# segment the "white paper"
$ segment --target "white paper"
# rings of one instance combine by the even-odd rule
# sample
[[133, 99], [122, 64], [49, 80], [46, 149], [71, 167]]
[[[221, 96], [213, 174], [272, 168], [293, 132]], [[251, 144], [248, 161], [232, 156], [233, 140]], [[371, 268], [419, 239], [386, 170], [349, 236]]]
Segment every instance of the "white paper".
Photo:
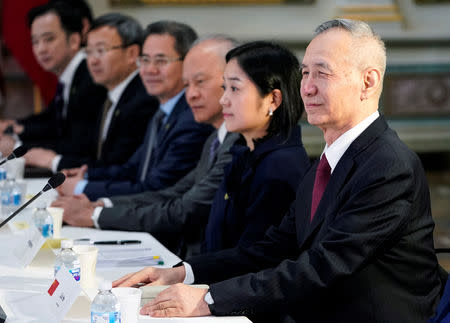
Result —
[[73, 277], [64, 266], [58, 272], [55, 278], [44, 293], [37, 293], [33, 292], [23, 293], [9, 293], [6, 298], [9, 310], [12, 311], [12, 316], [16, 319], [26, 322], [33, 321], [50, 323], [57, 322], [61, 322], [77, 298], [81, 291], [79, 284], [75, 281]]
[[120, 267], [141, 266], [162, 265], [163, 259], [158, 255], [153, 255], [151, 252], [151, 248], [138, 248], [120, 249], [116, 247], [116, 249], [108, 248], [107, 250], [103, 250], [99, 248], [99, 253], [97, 263], [97, 267]]

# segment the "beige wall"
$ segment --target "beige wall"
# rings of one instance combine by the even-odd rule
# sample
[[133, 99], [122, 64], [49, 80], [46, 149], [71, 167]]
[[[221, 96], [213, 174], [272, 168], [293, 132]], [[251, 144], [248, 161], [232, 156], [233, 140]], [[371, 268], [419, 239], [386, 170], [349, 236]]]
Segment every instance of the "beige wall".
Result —
[[[98, 15], [116, 10], [130, 15], [136, 18], [144, 25], [160, 19], [171, 19], [187, 23], [194, 27], [200, 34], [215, 33], [227, 33], [242, 40], [259, 39], [277, 39], [285, 41], [305, 41], [309, 39], [315, 26], [323, 21], [334, 17], [337, 13], [336, 3], [341, 3], [346, 1], [318, 0], [312, 5], [282, 5], [238, 6], [173, 6], [121, 7], [111, 8], [108, 0], [88, 0], [97, 16]], [[385, 38], [393, 39], [435, 37], [445, 39], [450, 39], [450, 28], [448, 28], [448, 20], [450, 16], [450, 5], [438, 5], [416, 6], [413, 0], [396, 0], [405, 16], [408, 29], [406, 30], [398, 23], [374, 24], [374, 28]], [[383, 4], [387, 1], [378, 0]]]

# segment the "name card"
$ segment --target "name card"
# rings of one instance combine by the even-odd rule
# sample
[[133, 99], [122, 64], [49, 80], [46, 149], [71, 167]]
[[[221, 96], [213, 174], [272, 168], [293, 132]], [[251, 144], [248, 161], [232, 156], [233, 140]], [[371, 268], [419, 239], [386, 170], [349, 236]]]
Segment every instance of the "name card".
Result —
[[45, 242], [45, 239], [40, 232], [34, 225], [30, 225], [26, 230], [23, 230], [12, 235], [11, 234], [12, 243], [9, 245], [12, 245], [12, 255], [15, 259], [15, 263], [20, 267], [25, 267], [29, 265], [40, 249]]
[[46, 293], [46, 297], [48, 297], [49, 311], [52, 317], [54, 317], [58, 322], [62, 320], [70, 309], [79, 295], [80, 295], [81, 289], [80, 285], [75, 280], [70, 272], [63, 266], [57, 273], [52, 283], [48, 289]]

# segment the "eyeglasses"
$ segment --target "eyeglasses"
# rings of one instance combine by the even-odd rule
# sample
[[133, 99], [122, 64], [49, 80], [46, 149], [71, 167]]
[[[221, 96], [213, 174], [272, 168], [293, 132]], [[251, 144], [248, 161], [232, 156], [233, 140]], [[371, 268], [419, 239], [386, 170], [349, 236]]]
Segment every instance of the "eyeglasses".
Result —
[[118, 46], [113, 46], [109, 47], [105, 46], [100, 46], [92, 48], [87, 47], [85, 48], [85, 52], [87, 57], [93, 57], [100, 58], [106, 54], [109, 51], [117, 49], [125, 48], [127, 46], [121, 45], [116, 45]]
[[146, 67], [153, 63], [155, 67], [160, 68], [164, 67], [170, 63], [177, 61], [182, 61], [183, 59], [182, 57], [170, 58], [172, 57], [162, 56], [151, 57], [149, 56], [144, 55], [138, 57], [137, 62], [138, 66], [142, 67]]

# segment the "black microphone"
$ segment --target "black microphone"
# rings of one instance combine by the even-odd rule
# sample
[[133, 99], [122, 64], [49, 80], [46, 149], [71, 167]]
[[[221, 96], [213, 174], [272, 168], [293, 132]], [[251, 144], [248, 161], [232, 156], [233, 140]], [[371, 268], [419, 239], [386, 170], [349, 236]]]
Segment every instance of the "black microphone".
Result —
[[0, 165], [2, 165], [8, 161], [16, 158], [22, 157], [28, 150], [27, 148], [23, 146], [19, 146], [8, 156], [1, 161], [0, 160]]
[[62, 184], [65, 180], [65, 176], [62, 172], [58, 172], [49, 179], [47, 183], [41, 191], [35, 195], [28, 201], [21, 206], [20, 208], [15, 211], [7, 218], [1, 223], [0, 224], [0, 228], [2, 227], [14, 217], [18, 214], [26, 207], [30, 204], [41, 195], [45, 192], [51, 189], [53, 189], [57, 187]]

